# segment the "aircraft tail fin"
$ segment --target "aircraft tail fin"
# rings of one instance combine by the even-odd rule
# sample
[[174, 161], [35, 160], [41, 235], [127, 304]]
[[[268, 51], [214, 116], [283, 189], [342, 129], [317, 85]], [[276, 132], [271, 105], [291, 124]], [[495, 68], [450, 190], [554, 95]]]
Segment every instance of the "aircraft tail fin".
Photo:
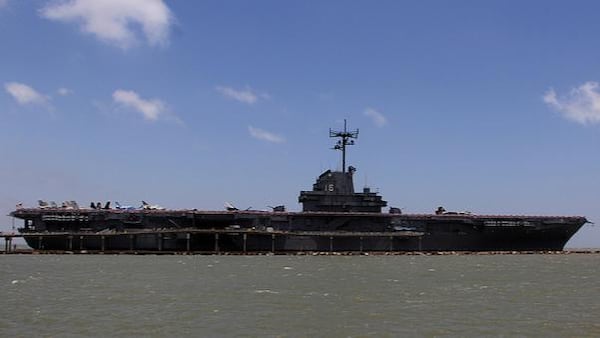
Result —
[[234, 206], [234, 205], [229, 202], [225, 202], [225, 206], [224, 204], [226, 210], [229, 211], [235, 211], [240, 210]]

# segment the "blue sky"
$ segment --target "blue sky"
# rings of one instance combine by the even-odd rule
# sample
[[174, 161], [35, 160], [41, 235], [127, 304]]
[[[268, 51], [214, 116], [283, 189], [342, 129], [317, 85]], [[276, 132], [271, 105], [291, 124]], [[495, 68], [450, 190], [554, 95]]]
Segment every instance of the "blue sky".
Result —
[[[341, 128], [344, 119], [361, 131], [357, 144], [349, 150], [348, 162], [358, 168], [354, 184], [378, 189], [390, 204], [414, 213], [429, 213], [442, 204], [447, 210], [467, 210], [480, 214], [582, 215], [600, 223], [600, 154], [600, 46], [598, 42], [600, 2], [594, 1], [196, 1], [122, 0], [30, 1], [0, 0], [0, 212], [5, 216], [19, 201], [31, 207], [39, 200], [118, 201], [136, 205], [143, 199], [172, 208], [221, 209], [224, 201], [260, 209], [279, 203], [298, 211], [297, 192], [309, 189], [322, 170], [340, 168], [339, 154], [329, 149], [328, 127]], [[569, 247], [600, 247], [600, 229], [587, 225], [570, 241]], [[2, 217], [0, 229], [10, 230], [12, 218]]]

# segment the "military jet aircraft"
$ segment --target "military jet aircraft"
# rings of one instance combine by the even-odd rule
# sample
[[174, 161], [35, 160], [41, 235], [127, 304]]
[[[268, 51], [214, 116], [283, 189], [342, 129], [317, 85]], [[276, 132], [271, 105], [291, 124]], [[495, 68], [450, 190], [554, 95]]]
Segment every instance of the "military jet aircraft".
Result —
[[132, 206], [128, 205], [121, 205], [119, 202], [115, 201], [115, 208], [119, 210], [135, 210], [136, 208]]
[[151, 205], [145, 201], [142, 200], [142, 208], [145, 210], [165, 210], [165, 208], [158, 205]]

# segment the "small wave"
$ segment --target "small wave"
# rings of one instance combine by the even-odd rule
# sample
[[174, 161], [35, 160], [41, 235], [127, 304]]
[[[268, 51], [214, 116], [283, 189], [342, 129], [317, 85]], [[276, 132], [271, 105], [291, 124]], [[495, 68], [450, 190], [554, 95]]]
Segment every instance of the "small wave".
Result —
[[270, 290], [268, 289], [262, 289], [258, 290], [255, 290], [254, 293], [263, 294], [279, 294], [279, 292]]

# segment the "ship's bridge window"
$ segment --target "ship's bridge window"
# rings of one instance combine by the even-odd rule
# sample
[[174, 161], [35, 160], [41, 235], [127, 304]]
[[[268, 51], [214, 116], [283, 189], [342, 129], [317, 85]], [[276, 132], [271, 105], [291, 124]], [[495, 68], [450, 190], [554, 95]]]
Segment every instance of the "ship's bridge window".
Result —
[[35, 228], [33, 220], [25, 220], [25, 228], [32, 230], [35, 230]]

